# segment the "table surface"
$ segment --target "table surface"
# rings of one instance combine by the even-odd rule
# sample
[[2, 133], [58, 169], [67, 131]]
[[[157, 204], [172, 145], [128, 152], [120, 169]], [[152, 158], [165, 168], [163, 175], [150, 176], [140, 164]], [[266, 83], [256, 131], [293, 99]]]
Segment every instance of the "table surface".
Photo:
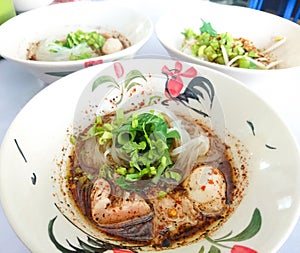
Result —
[[[10, 124], [18, 113], [30, 99], [45, 87], [42, 81], [38, 80], [24, 69], [18, 65], [3, 59], [0, 62], [0, 144]], [[300, 80], [300, 72], [294, 76], [290, 77], [289, 81], [285, 83], [285, 90], [289, 90], [289, 96], [281, 96], [282, 90], [280, 81], [272, 80], [268, 82], [251, 82], [250, 79], [247, 84], [253, 91], [267, 102], [279, 115], [290, 129], [300, 145], [300, 100], [298, 96], [300, 89], [297, 82]], [[14, 232], [5, 216], [2, 208], [0, 205], [0, 252], [13, 253], [26, 253], [30, 252], [17, 236]], [[155, 0], [143, 3], [137, 1], [134, 6], [145, 11], [152, 19], [154, 23], [163, 12], [164, 8], [168, 6], [168, 1], [160, 1], [159, 5]], [[300, 232], [300, 221], [298, 221], [292, 233], [279, 251], [279, 253], [298, 253], [300, 248], [300, 242], [299, 238]], [[138, 55], [161, 55], [166, 56], [168, 55], [153, 33], [152, 37], [138, 53]], [[161, 7], [158, 10], [157, 6]]]

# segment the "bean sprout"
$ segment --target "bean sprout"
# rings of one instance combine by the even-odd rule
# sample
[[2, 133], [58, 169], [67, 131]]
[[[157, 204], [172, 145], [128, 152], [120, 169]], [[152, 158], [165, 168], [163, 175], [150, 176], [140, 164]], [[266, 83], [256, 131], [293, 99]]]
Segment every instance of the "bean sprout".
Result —
[[276, 49], [282, 45], [286, 42], [286, 37], [276, 37], [275, 40], [277, 42], [262, 52], [263, 54], [268, 53], [275, 50]]

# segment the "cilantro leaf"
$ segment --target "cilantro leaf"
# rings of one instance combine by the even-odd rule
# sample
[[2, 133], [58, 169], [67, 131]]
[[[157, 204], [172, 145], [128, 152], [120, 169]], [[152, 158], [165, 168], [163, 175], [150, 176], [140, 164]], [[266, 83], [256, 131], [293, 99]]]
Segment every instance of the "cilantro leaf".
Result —
[[207, 33], [213, 37], [216, 37], [218, 34], [212, 27], [211, 23], [209, 21], [208, 23], [206, 22], [202, 19], [202, 23], [203, 23], [202, 27], [200, 29], [201, 33]]

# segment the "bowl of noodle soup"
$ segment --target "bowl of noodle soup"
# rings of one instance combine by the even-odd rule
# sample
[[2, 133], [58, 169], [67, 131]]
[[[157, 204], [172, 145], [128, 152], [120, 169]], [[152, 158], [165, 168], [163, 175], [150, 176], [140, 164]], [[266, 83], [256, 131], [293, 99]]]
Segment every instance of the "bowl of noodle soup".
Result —
[[[220, 72], [198, 65], [166, 58], [145, 58], [117, 61], [81, 70], [61, 79], [47, 87], [28, 103], [15, 120], [6, 135], [0, 153], [0, 175], [1, 201], [13, 228], [32, 252], [112, 252], [116, 253], [157, 252], [208, 252], [214, 250], [218, 252], [265, 252], [278, 250], [295, 225], [299, 215], [300, 160], [298, 147], [286, 126], [268, 105], [238, 81]], [[23, 198], [25, 192], [31, 195], [30, 200]], [[51, 106], [45, 106], [54, 99], [56, 103]], [[35, 234], [42, 235], [37, 240]], [[278, 229], [274, 232], [275, 222]], [[273, 230], [273, 237], [268, 237]], [[241, 100], [229, 99], [237, 97]], [[28, 227], [32, 233], [27, 232]]]
[[[65, 186], [69, 189], [68, 194], [75, 203], [77, 211], [87, 218], [87, 222], [92, 224], [90, 234], [99, 239], [109, 237], [114, 240], [126, 240], [121, 246], [138, 247], [154, 250], [172, 249], [192, 243], [216, 230], [230, 217], [241, 201], [248, 184], [248, 164], [247, 155], [242, 144], [238, 148], [225, 144], [225, 122], [221, 106], [216, 96], [214, 86], [209, 79], [201, 75], [195, 67], [179, 62], [148, 59], [147, 63], [161, 68], [161, 73], [149, 73], [133, 68], [138, 63], [144, 65], [142, 60], [113, 63], [113, 67], [109, 68], [87, 86], [79, 100], [75, 114], [73, 139], [74, 143], [67, 168]], [[87, 106], [95, 108], [86, 114], [81, 114]], [[103, 87], [111, 88], [103, 95]], [[67, 208], [65, 215], [71, 215]]]
[[[276, 15], [244, 7], [218, 4], [214, 3], [201, 1], [192, 6], [186, 5], [179, 8], [176, 6], [166, 12], [160, 17], [155, 26], [155, 31], [158, 38], [161, 43], [172, 57], [199, 64], [213, 68], [235, 77], [244, 82], [268, 80], [272, 76], [275, 80], [279, 78], [282, 80], [286, 75], [299, 73], [300, 62], [299, 53], [300, 47], [296, 42], [300, 35], [300, 29], [299, 25]], [[204, 38], [199, 38], [205, 33], [210, 34], [213, 42], [209, 42]], [[186, 34], [193, 31], [194, 35]], [[220, 44], [216, 47], [215, 41]], [[241, 49], [244, 52], [237, 52]], [[240, 43], [244, 46], [239, 47]], [[193, 37], [198, 34], [197, 38]]]
[[22, 66], [38, 78], [48, 84], [75, 71], [95, 65], [120, 59], [133, 57], [138, 50], [148, 41], [153, 31], [153, 26], [152, 21], [148, 17], [125, 5], [121, 4], [116, 5], [111, 2], [104, 2], [81, 1], [77, 2], [60, 3], [34, 9], [20, 14], [2, 25], [0, 29], [0, 36], [7, 39], [1, 41], [0, 46], [0, 52], [1, 56]]

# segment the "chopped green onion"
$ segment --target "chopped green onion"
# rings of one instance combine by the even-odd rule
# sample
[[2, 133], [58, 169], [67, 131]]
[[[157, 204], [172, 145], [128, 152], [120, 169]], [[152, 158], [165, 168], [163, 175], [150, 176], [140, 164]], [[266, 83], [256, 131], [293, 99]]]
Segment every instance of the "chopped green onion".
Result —
[[73, 135], [72, 136], [71, 134], [70, 139], [71, 144], [75, 145], [77, 141], [76, 137]]
[[173, 164], [171, 157], [171, 148], [175, 139], [180, 139], [180, 135], [178, 131], [169, 127], [167, 122], [162, 114], [153, 112], [138, 114], [134, 113], [126, 118], [123, 111], [117, 110], [115, 119], [110, 123], [103, 122], [102, 117], [97, 116], [94, 124], [88, 130], [84, 138], [96, 137], [100, 146], [104, 145], [108, 142], [112, 143], [113, 153], [117, 154], [122, 159], [114, 170], [118, 174], [123, 178], [116, 180], [121, 187], [131, 187], [128, 183], [139, 180], [146, 179], [152, 179], [152, 183], [157, 183], [163, 175], [166, 177], [179, 181], [181, 177], [178, 173], [169, 171]]
[[168, 193], [164, 191], [160, 191], [157, 196], [158, 199], [160, 199], [164, 198], [167, 194]]
[[[102, 35], [95, 31], [89, 32], [86, 33], [80, 30], [75, 31], [77, 32], [71, 32], [67, 34], [66, 38], [60, 41], [53, 42], [59, 46], [71, 49], [82, 44], [86, 45], [90, 48], [97, 53], [103, 46], [106, 40]], [[87, 52], [83, 52], [79, 54], [77, 54], [71, 53], [69, 57], [70, 60], [74, 60], [87, 59], [92, 57], [92, 54]], [[50, 52], [57, 53], [58, 51], [54, 49], [50, 48]]]
[[124, 167], [120, 167], [116, 169], [116, 173], [118, 173], [120, 175], [126, 175], [127, 173], [127, 169]]
[[[266, 51], [262, 52], [258, 49], [251, 45], [253, 42], [240, 38], [236, 39], [232, 37], [232, 35], [227, 32], [219, 34], [213, 29], [211, 24], [202, 20], [202, 25], [200, 28], [200, 33], [196, 33], [190, 28], [185, 29], [182, 33], [184, 36], [184, 40], [182, 46], [182, 50], [186, 51], [187, 47], [190, 50], [186, 52], [193, 54], [192, 55], [208, 61], [224, 65], [231, 66], [236, 66], [241, 68], [254, 69], [266, 69], [268, 65], [264, 64], [265, 59], [270, 57], [265, 57], [263, 62], [261, 58], [262, 53], [269, 51], [265, 50]], [[256, 63], [248, 59], [249, 57], [255, 59]], [[267, 61], [271, 61], [271, 59], [267, 59]], [[237, 59], [238, 61], [234, 60], [232, 59]], [[232, 62], [235, 65], [231, 65]]]

